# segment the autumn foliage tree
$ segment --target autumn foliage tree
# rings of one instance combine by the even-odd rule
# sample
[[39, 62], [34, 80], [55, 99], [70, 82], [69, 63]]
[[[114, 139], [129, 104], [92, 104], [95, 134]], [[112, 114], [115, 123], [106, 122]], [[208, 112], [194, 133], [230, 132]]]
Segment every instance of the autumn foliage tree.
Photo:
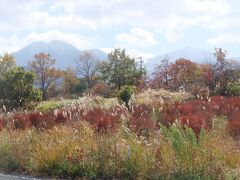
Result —
[[77, 77], [73, 68], [71, 67], [67, 67], [63, 73], [62, 91], [63, 95], [72, 94], [76, 93], [77, 86], [79, 85], [80, 81]]
[[232, 63], [226, 59], [226, 51], [224, 51], [220, 48], [216, 48], [215, 51], [214, 55], [217, 61], [217, 62], [214, 67], [214, 75], [216, 79], [217, 84], [219, 87], [219, 93], [222, 95], [226, 95], [227, 91], [227, 85], [231, 82], [233, 75]]
[[13, 56], [11, 54], [5, 53], [2, 57], [0, 54], [0, 76], [3, 77], [7, 72], [15, 67], [16, 67], [15, 60]]
[[204, 90], [208, 90], [212, 95], [214, 94], [227, 95], [227, 90], [229, 85], [232, 85], [233, 82], [238, 82], [240, 76], [240, 72], [236, 65], [236, 62], [232, 60], [228, 60], [226, 57], [226, 51], [224, 51], [220, 48], [216, 48], [214, 53], [213, 53], [215, 57], [217, 62], [215, 64], [207, 63], [203, 64], [199, 64], [195, 63], [190, 60], [182, 58], [177, 60], [173, 63], [169, 63], [168, 59], [164, 58], [158, 66], [157, 65], [153, 74], [153, 78], [150, 83], [151, 87], [156, 88], [163, 88], [175, 91], [179, 90], [179, 86], [188, 91], [195, 94], [199, 91]]
[[197, 66], [195, 62], [194, 64], [191, 60], [185, 59], [181, 59], [176, 60], [176, 62], [171, 64], [169, 68], [171, 84], [171, 88], [174, 90], [178, 90], [181, 86], [182, 87], [186, 90], [188, 90], [191, 88], [191, 84], [196, 81], [195, 80], [197, 71]]
[[51, 58], [50, 54], [39, 53], [34, 56], [35, 59], [33, 61], [29, 62], [29, 64], [32, 70], [36, 75], [36, 81], [37, 83], [40, 87], [42, 94], [42, 100], [47, 100], [47, 92], [50, 87], [52, 88], [55, 84], [56, 79], [60, 78], [61, 77], [61, 73], [60, 71], [55, 69], [53, 66], [55, 64], [55, 60]]
[[187, 91], [193, 92], [194, 91], [201, 88], [202, 87], [207, 87], [212, 88], [210, 87], [214, 85], [213, 82], [213, 70], [211, 65], [207, 64], [197, 64], [193, 62], [190, 60], [182, 58], [175, 61], [175, 63], [169, 63], [169, 59], [168, 58], [164, 58], [158, 66], [157, 65], [153, 74], [153, 78], [151, 81], [151, 87], [156, 88], [161, 88], [168, 89], [173, 91], [177, 91], [180, 87]]
[[199, 65], [200, 74], [198, 83], [203, 87], [205, 87], [209, 88], [209, 89], [212, 95], [213, 94], [215, 93], [216, 85], [216, 79], [214, 77], [214, 72], [213, 65], [211, 64], [203, 64]]
[[155, 71], [153, 73], [153, 82], [152, 80], [151, 85], [155, 88], [162, 88], [169, 89], [169, 85], [170, 71], [170, 67], [169, 56], [168, 58], [167, 56], [162, 59], [160, 64], [155, 67]]

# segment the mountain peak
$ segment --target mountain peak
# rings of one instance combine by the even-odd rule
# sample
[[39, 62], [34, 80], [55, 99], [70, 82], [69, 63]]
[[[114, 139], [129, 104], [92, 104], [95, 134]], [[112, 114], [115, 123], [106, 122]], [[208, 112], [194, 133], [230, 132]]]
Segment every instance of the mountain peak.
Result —
[[69, 44], [67, 42], [60, 40], [53, 40], [48, 43], [50, 44], [54, 44], [58, 43], [65, 44]]
[[[16, 60], [17, 65], [21, 66], [25, 66], [27, 65], [29, 61], [33, 60], [35, 54], [37, 54], [41, 52], [43, 53], [50, 54], [52, 58], [56, 60], [56, 67], [61, 68], [65, 68], [70, 65], [74, 65], [76, 59], [82, 52], [74, 46], [69, 43], [59, 40], [55, 40], [48, 42], [49, 43], [38, 41], [39, 42], [34, 42], [31, 44], [14, 53], [13, 54]], [[96, 49], [92, 50], [87, 50], [91, 52], [101, 60], [105, 60], [107, 56], [105, 53], [100, 50]]]
[[31, 49], [35, 48], [37, 49], [45, 47], [45, 48], [48, 47], [48, 48], [50, 47], [65, 46], [74, 48], [78, 49], [69, 43], [59, 40], [53, 40], [49, 42], [39, 41], [37, 41], [30, 44], [23, 48], [23, 49], [28, 48], [33, 48]]
[[70, 46], [75, 48], [77, 47], [75, 47], [71, 44], [67, 42], [60, 40], [54, 40], [50, 41], [49, 43], [46, 43], [50, 46]]

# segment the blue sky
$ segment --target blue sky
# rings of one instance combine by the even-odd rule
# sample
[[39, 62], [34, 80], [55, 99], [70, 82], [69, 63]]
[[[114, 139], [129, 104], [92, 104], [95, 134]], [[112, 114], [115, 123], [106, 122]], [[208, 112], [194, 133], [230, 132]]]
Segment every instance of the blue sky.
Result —
[[240, 56], [240, 0], [20, 0], [0, 0], [0, 53], [7, 52], [13, 52], [33, 42], [38, 41], [48, 42], [52, 40], [62, 40], [70, 43], [81, 49], [86, 49], [99, 48], [107, 52], [111, 51], [115, 47], [126, 48], [129, 53], [134, 56], [141, 56], [147, 58], [185, 47], [201, 48], [213, 51], [215, 47], [221, 47], [227, 50], [229, 56]]

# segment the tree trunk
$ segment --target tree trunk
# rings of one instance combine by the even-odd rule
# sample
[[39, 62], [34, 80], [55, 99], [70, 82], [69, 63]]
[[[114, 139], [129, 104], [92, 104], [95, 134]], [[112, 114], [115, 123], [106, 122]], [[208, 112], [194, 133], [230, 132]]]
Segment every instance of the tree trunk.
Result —
[[46, 90], [42, 90], [42, 101], [46, 101], [47, 100], [46, 95]]

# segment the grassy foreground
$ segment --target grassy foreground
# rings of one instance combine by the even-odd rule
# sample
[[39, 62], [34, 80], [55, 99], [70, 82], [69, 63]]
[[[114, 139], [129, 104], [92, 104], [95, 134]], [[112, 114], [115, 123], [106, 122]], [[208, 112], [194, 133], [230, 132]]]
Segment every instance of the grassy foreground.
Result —
[[[0, 131], [0, 171], [25, 173], [35, 175], [51, 176], [63, 178], [79, 178], [94, 179], [98, 178], [119, 179], [240, 179], [240, 154], [238, 122], [240, 99], [236, 98], [225, 99], [220, 97], [213, 98], [207, 101], [192, 100], [180, 103], [178, 102], [187, 99], [185, 95], [174, 96], [170, 94], [153, 92], [150, 96], [154, 96], [154, 103], [149, 96], [141, 95], [136, 95], [136, 104], [129, 110], [119, 105], [115, 99], [89, 98], [84, 98], [75, 102], [65, 101], [60, 105], [64, 109], [56, 109], [55, 102], [42, 104], [38, 108], [37, 112], [23, 112], [19, 114], [9, 114], [7, 118], [2, 119], [2, 131]], [[177, 98], [178, 104], [168, 101]]]
[[95, 178], [99, 177], [135, 179], [177, 179], [181, 178], [194, 179], [232, 179], [240, 177], [240, 153], [239, 148], [234, 140], [219, 129], [207, 133], [203, 129], [198, 138], [190, 128], [182, 129], [178, 124], [174, 125], [169, 128], [162, 126], [161, 130], [150, 133], [148, 137], [138, 136], [123, 125], [114, 133], [108, 134], [100, 134], [95, 132], [88, 124], [83, 122], [73, 127], [65, 126], [59, 126], [43, 132], [39, 132], [34, 129], [30, 129], [22, 131], [7, 132], [5, 129], [0, 134], [0, 169], [10, 171], [24, 171], [31, 174], [42, 174], [52, 176], [65, 177], [76, 177]]

